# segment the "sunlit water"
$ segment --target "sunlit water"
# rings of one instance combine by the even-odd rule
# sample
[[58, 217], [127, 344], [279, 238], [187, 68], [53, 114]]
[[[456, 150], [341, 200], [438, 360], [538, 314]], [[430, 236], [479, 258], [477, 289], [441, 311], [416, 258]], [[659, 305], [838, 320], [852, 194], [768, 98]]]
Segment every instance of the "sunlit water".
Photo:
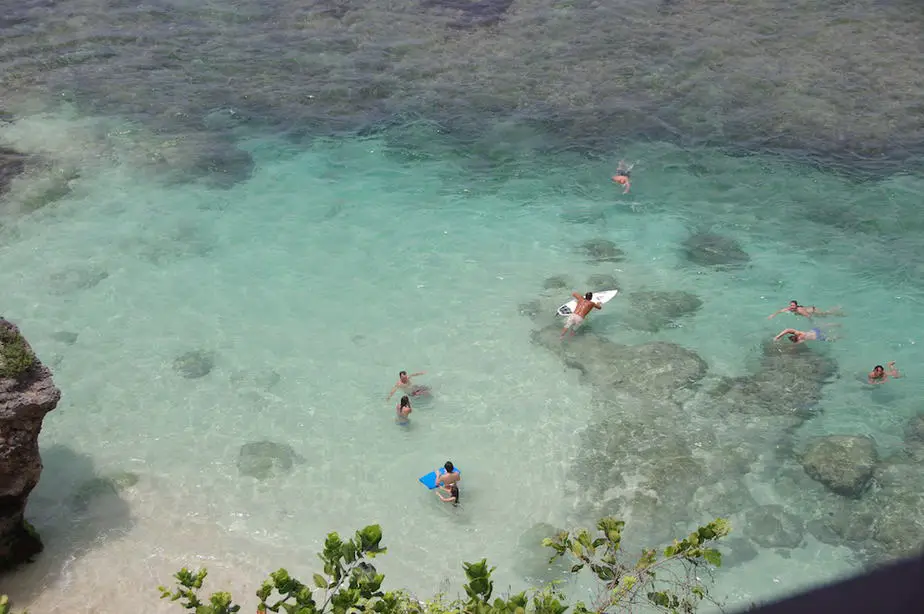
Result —
[[[561, 274], [582, 292], [589, 274], [613, 273], [624, 290], [688, 290], [704, 300], [701, 311], [654, 335], [624, 326], [619, 298], [591, 318], [588, 330], [624, 344], [666, 339], [694, 350], [709, 364], [710, 376], [742, 375], [763, 341], [796, 322], [791, 316], [765, 317], [791, 299], [845, 309], [837, 341], [819, 349], [837, 360], [840, 373], [812, 418], [793, 434], [796, 448], [809, 436], [831, 433], [870, 434], [885, 454], [897, 448], [923, 386], [912, 376], [920, 355], [922, 234], [902, 234], [923, 183], [912, 175], [863, 184], [766, 157], [737, 158], [654, 143], [631, 144], [615, 154], [637, 162], [632, 193], [623, 197], [608, 181], [616, 160], [534, 150], [539, 135], [502, 145], [514, 152], [499, 168], [479, 168], [420, 125], [400, 126], [383, 135], [293, 145], [266, 135], [240, 142], [257, 163], [252, 177], [228, 190], [165, 182], [114, 155], [102, 163], [80, 138], [86, 126], [71, 118], [28, 118], [5, 128], [3, 138], [21, 146], [35, 141], [83, 160], [86, 170], [63, 199], [25, 216], [6, 215], [0, 247], [2, 312], [21, 326], [65, 394], [41, 432], [46, 471], [30, 502], [29, 516], [46, 540], [47, 550], [37, 563], [3, 579], [3, 589], [31, 611], [170, 611], [153, 590], [182, 565], [208, 565], [214, 589], [232, 587], [247, 604], [264, 573], [283, 565], [305, 576], [316, 567], [315, 553], [328, 530], [347, 532], [373, 521], [382, 524], [389, 553], [380, 563], [391, 586], [406, 586], [420, 595], [459, 591], [462, 561], [487, 557], [497, 568], [497, 587], [525, 588], [532, 577], [517, 546], [522, 532], [539, 522], [572, 527], [594, 521], [579, 505], [571, 475], [593, 413], [593, 390], [553, 354], [529, 340], [536, 325], [519, 307], [544, 292], [544, 279]], [[860, 566], [850, 550], [823, 545], [808, 534], [803, 545], [791, 551], [771, 550], [719, 574], [719, 593], [736, 603], [782, 594]], [[735, 238], [753, 259], [744, 269], [717, 271], [686, 264], [679, 247], [692, 231], [705, 229]], [[264, 482], [240, 474], [240, 446], [257, 440], [287, 444], [301, 459]], [[415, 403], [409, 428], [394, 424], [394, 401], [384, 399], [400, 370], [423, 371], [434, 395]], [[463, 469], [463, 505], [457, 510], [441, 503], [415, 480], [449, 458]], [[93, 476], [137, 473], [137, 484], [76, 509], [72, 497]], [[746, 478], [758, 503], [781, 503], [798, 515], [798, 499], [757, 473]], [[910, 377], [872, 392], [859, 381], [871, 365], [893, 359]], [[595, 237], [610, 239], [628, 254], [625, 262], [592, 264], [576, 247]], [[172, 366], [176, 357], [188, 351], [211, 352], [215, 366], [202, 378], [183, 379]], [[857, 228], [864, 215], [878, 224], [874, 232]], [[54, 333], [78, 333], [72, 346]], [[702, 453], [722, 455], [720, 444]]]

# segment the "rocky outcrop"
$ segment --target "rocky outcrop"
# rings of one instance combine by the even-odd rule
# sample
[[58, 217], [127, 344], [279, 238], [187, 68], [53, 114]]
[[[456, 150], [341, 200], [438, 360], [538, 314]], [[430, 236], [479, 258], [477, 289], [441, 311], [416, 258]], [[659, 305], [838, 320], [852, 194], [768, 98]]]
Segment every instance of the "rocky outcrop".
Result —
[[663, 328], [676, 325], [676, 320], [683, 316], [693, 314], [701, 308], [702, 302], [696, 295], [683, 291], [642, 291], [633, 293], [629, 297], [632, 309], [626, 321], [632, 328], [649, 332], [657, 332]]
[[24, 519], [24, 512], [28, 496], [38, 482], [42, 469], [38, 440], [44, 416], [56, 407], [61, 393], [54, 385], [50, 371], [35, 356], [31, 348], [12, 323], [0, 317], [0, 569], [14, 566], [29, 559], [42, 550], [42, 542]]
[[868, 485], [878, 461], [878, 455], [874, 442], [867, 437], [833, 435], [815, 439], [808, 446], [802, 458], [802, 464], [807, 474], [812, 478], [820, 482], [836, 493], [850, 497], [859, 497]]
[[625, 259], [625, 253], [610, 240], [602, 238], [597, 238], [583, 242], [579, 248], [586, 256], [589, 262], [602, 263], [620, 262]]
[[8, 190], [13, 179], [24, 171], [26, 157], [18, 152], [0, 146], [0, 195], [3, 195]]
[[697, 233], [688, 238], [683, 245], [683, 253], [687, 260], [695, 264], [706, 267], [732, 267], [744, 265], [750, 261], [750, 257], [735, 240], [724, 236], [710, 233]]

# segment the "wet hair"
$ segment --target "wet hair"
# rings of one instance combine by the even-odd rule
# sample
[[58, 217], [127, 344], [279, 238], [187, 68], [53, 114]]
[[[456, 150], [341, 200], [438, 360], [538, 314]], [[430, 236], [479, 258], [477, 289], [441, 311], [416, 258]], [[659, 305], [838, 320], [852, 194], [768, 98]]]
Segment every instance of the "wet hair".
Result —
[[405, 376], [407, 375], [407, 371], [403, 371], [403, 370], [399, 372], [399, 377]]
[[880, 370], [884, 371], [884, 367], [881, 365], [876, 365], [873, 370], [875, 371], [879, 371]]
[[409, 396], [405, 395], [401, 397], [399, 406], [400, 408], [409, 407], [410, 405]]
[[444, 465], [444, 469], [445, 469], [447, 473], [452, 473], [454, 470], [454, 466], [452, 462], [451, 461], [447, 461]]
[[794, 334], [790, 334], [788, 337], [788, 338], [791, 342], [796, 343], [798, 340], [798, 336]]
[[455, 498], [453, 505], [459, 505], [459, 490], [457, 484], [452, 484], [450, 487], [450, 496]]
[[592, 292], [586, 292], [584, 296], [585, 299], [588, 300], [592, 300], [593, 294]]

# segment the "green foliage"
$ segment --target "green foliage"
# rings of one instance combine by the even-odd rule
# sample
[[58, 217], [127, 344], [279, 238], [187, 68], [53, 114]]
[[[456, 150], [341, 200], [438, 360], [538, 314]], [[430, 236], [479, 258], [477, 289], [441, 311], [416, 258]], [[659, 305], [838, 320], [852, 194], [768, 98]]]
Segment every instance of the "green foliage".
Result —
[[0, 323], [0, 378], [18, 378], [32, 369], [36, 363], [36, 359], [26, 343], [24, 338], [16, 331]]
[[[387, 550], [381, 546], [382, 530], [377, 524], [357, 531], [353, 539], [343, 541], [337, 533], [329, 533], [320, 556], [324, 572], [312, 574], [312, 586], [306, 586], [282, 568], [271, 574], [256, 593], [259, 600], [258, 613], [315, 614], [565, 614], [569, 608], [560, 592], [552, 586], [504, 597], [494, 597], [493, 570], [485, 560], [462, 563], [467, 582], [463, 585], [465, 597], [446, 602], [441, 594], [427, 601], [420, 601], [404, 591], [385, 592], [381, 589], [384, 578], [369, 561]], [[596, 538], [586, 529], [561, 533], [542, 542], [555, 552], [551, 560], [567, 555], [575, 561], [571, 571], [577, 574], [586, 568], [602, 582], [602, 589], [591, 607], [580, 601], [573, 608], [573, 614], [601, 614], [630, 611], [641, 605], [672, 614], [692, 614], [702, 600], [709, 599], [707, 590], [697, 574], [721, 563], [719, 552], [708, 546], [729, 533], [729, 523], [720, 519], [701, 527], [681, 541], [676, 540], [660, 554], [654, 549], [645, 550], [631, 565], [621, 559], [621, 539], [625, 523], [614, 518], [604, 518], [598, 521]], [[182, 607], [198, 614], [231, 614], [240, 610], [228, 592], [214, 593], [206, 604], [197, 597], [207, 573], [204, 569], [194, 573], [185, 568], [175, 575], [177, 589], [172, 591], [160, 586], [161, 597], [181, 602]]]

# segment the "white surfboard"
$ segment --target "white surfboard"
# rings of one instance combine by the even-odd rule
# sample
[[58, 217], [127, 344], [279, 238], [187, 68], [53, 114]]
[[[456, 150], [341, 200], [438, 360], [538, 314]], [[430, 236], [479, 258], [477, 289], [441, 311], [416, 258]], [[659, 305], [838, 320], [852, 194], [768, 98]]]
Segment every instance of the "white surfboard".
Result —
[[[618, 290], [612, 290], [600, 291], [592, 293], [592, 301], [599, 302], [604, 304], [613, 299], [618, 294]], [[572, 314], [577, 305], [577, 299], [573, 299], [558, 308], [557, 313], [560, 316], [568, 316]]]

